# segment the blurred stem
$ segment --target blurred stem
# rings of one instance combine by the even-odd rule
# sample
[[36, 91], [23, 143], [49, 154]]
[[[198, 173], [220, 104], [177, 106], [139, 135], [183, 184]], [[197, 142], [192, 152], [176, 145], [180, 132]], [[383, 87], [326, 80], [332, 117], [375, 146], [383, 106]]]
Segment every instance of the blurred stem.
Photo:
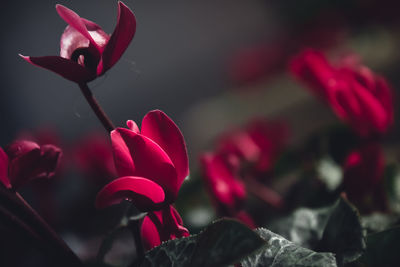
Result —
[[246, 177], [245, 182], [246, 187], [248, 191], [266, 203], [275, 208], [282, 208], [283, 206], [283, 201], [281, 196], [276, 192], [270, 188], [261, 183], [255, 179], [251, 177]]
[[34, 240], [47, 249], [49, 253], [49, 257], [55, 258], [59, 260], [61, 266], [82, 266], [82, 262], [77, 256], [56, 233], [33, 208], [24, 200], [22, 196], [15, 192], [10, 191], [2, 186], [0, 186], [0, 214], [4, 223], [10, 223], [10, 227], [14, 227]]
[[108, 132], [110, 132], [115, 129], [115, 127], [112, 122], [101, 107], [88, 86], [86, 83], [80, 83], [79, 86], [85, 98], [100, 121]]
[[140, 230], [143, 219], [139, 219], [141, 220], [132, 220], [129, 222], [129, 226], [132, 232], [134, 238], [136, 249], [136, 257], [135, 261], [131, 264], [132, 267], [135, 266], [140, 266], [142, 261], [143, 261], [145, 254], [142, 242], [141, 236], [141, 232]]

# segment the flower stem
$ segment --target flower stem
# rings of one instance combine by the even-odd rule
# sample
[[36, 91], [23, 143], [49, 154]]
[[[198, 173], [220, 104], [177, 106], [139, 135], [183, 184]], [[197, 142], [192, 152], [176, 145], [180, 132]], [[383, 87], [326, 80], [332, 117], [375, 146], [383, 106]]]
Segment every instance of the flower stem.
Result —
[[284, 203], [282, 197], [276, 192], [270, 188], [259, 182], [253, 178], [247, 177], [245, 180], [245, 182], [247, 190], [260, 199], [271, 206], [275, 208], [282, 208]]
[[86, 83], [80, 83], [79, 86], [84, 96], [94, 112], [107, 131], [110, 132], [115, 129], [115, 127], [112, 122], [101, 107], [88, 86]]
[[132, 220], [129, 222], [129, 226], [133, 235], [135, 243], [136, 251], [136, 258], [134, 262], [133, 262], [131, 266], [140, 266], [140, 265], [144, 258], [145, 254], [142, 242], [141, 236], [141, 232], [140, 230], [143, 219], [139, 219], [141, 220]]
[[15, 229], [20, 233], [24, 233], [28, 237], [33, 240], [39, 245], [44, 247], [50, 258], [56, 259], [63, 266], [82, 266], [82, 262], [77, 256], [44, 220], [22, 197], [22, 196], [7, 189], [0, 185], [0, 217], [2, 218], [2, 222], [9, 224], [10, 229]]

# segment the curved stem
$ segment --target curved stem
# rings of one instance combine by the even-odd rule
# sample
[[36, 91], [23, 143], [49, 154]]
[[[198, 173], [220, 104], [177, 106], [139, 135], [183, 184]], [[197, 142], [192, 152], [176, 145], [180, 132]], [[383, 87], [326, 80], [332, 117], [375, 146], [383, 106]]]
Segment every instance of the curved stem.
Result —
[[9, 222], [16, 227], [39, 242], [43, 246], [48, 249], [52, 257], [58, 257], [63, 266], [82, 266], [82, 262], [78, 257], [57, 234], [44, 220], [20, 195], [0, 186], [0, 217], [2, 217], [5, 222]]
[[97, 117], [103, 125], [105, 129], [109, 132], [110, 132], [115, 129], [115, 127], [112, 122], [101, 107], [100, 105], [92, 93], [90, 89], [86, 83], [80, 83], [79, 86], [84, 96], [91, 107], [92, 109], [95, 113]]

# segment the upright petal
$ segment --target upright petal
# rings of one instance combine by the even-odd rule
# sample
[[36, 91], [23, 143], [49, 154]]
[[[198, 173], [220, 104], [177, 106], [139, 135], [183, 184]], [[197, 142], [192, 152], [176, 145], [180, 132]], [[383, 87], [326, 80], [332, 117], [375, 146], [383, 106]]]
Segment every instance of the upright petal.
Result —
[[143, 118], [141, 130], [142, 135], [146, 136], [155, 142], [166, 152], [173, 163], [176, 169], [178, 177], [178, 186], [180, 186], [185, 178], [189, 174], [188, 159], [186, 145], [182, 134], [179, 129], [173, 121], [163, 112], [159, 110], [155, 110], [150, 112]]
[[150, 139], [144, 136], [127, 129], [118, 128], [117, 130], [128, 148], [135, 167], [134, 175], [148, 178], [159, 184], [164, 190], [166, 194], [166, 202], [174, 202], [180, 187], [177, 182], [177, 174], [174, 166], [171, 160], [164, 150], [160, 146]]
[[7, 188], [11, 188], [11, 185], [8, 176], [8, 168], [9, 162], [7, 154], [4, 151], [0, 146], [0, 182]]
[[97, 70], [97, 76], [102, 74], [113, 66], [120, 58], [128, 46], [132, 39], [135, 33], [136, 29], [136, 20], [134, 15], [130, 9], [122, 2], [118, 2], [118, 19], [117, 24], [114, 31], [109, 40], [104, 50], [101, 62], [99, 64]]
[[58, 74], [67, 79], [77, 83], [87, 82], [93, 80], [96, 76], [96, 75], [77, 63], [67, 59], [57, 56], [32, 57], [20, 55], [23, 59], [32, 64], [49, 70], [54, 72]]
[[85, 20], [81, 18], [78, 14], [64, 6], [57, 3], [56, 8], [57, 12], [62, 19], [68, 24], [79, 32], [90, 41], [91, 44], [95, 47], [96, 47], [100, 54], [102, 52], [102, 48], [94, 40], [90, 34], [85, 24]]
[[133, 161], [129, 150], [124, 140], [121, 136], [120, 132], [120, 128], [116, 128], [118, 129], [112, 131], [111, 133], [112, 147], [113, 151], [116, 170], [119, 176], [127, 176], [134, 175], [135, 173], [135, 166]]
[[135, 207], [142, 211], [149, 211], [160, 207], [165, 198], [164, 190], [156, 183], [146, 178], [134, 176], [126, 176], [116, 179], [108, 184], [98, 193], [95, 204], [97, 208], [103, 208], [115, 204], [117, 204], [126, 199], [131, 200]]

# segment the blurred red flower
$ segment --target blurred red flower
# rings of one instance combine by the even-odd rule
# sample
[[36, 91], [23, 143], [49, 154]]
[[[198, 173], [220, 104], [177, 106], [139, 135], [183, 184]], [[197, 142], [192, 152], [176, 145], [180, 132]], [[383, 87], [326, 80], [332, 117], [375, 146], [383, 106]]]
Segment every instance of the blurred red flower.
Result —
[[349, 124], [361, 137], [369, 137], [377, 134], [381, 134], [385, 133], [393, 122], [393, 114], [392, 95], [391, 88], [383, 77], [376, 74], [366, 67], [352, 61], [343, 60], [336, 66], [327, 61], [323, 54], [315, 50], [307, 49], [295, 57], [290, 64], [290, 69], [293, 75], [308, 86], [314, 93], [328, 103], [338, 117]]
[[73, 11], [61, 5], [57, 5], [56, 9], [61, 18], [69, 24], [62, 35], [60, 43], [60, 56], [51, 56], [37, 57], [21, 56], [30, 63], [52, 71], [62, 76], [67, 79], [77, 83], [85, 83], [94, 79], [102, 75], [118, 61], [131, 41], [136, 31], [136, 22], [135, 17], [131, 10], [122, 2], [118, 2], [118, 19], [117, 24], [111, 37], [103, 31], [100, 26], [91, 21], [82, 18]]
[[40, 146], [36, 143], [30, 141], [20, 140], [19, 141], [15, 141], [4, 150], [0, 148], [0, 181], [8, 188], [17, 189], [31, 180], [42, 178], [49, 178], [53, 177], [57, 168], [62, 153], [60, 149], [53, 145], [44, 145]]

